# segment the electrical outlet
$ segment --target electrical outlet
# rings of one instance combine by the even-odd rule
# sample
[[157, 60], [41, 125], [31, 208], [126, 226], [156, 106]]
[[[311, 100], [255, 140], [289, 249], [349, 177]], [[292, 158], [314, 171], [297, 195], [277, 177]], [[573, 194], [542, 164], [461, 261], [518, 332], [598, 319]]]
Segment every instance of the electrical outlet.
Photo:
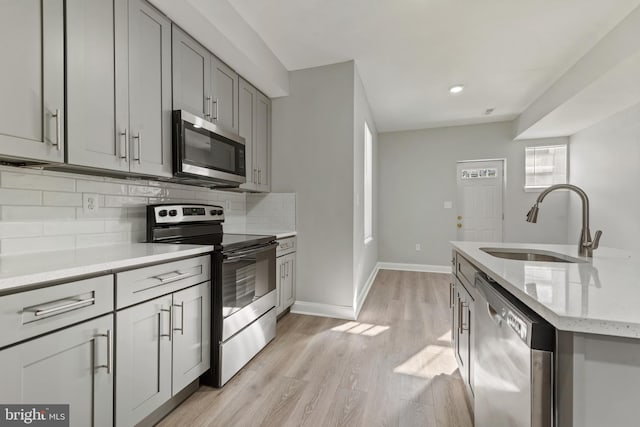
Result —
[[421, 251], [421, 244], [417, 243], [415, 246], [415, 250], [417, 251]]
[[86, 213], [96, 213], [99, 209], [99, 199], [97, 194], [87, 193], [83, 193], [83, 211]]

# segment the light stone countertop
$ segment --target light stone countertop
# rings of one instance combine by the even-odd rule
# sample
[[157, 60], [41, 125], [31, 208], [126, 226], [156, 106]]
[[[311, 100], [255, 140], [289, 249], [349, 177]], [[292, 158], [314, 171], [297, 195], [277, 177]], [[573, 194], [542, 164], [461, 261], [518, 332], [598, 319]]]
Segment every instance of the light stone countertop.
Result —
[[129, 268], [203, 254], [213, 251], [213, 246], [198, 245], [159, 244], [145, 243], [133, 243], [47, 252], [0, 256], [0, 295], [19, 291], [40, 284], [58, 282], [77, 277], [111, 272]]
[[[640, 253], [602, 247], [594, 251], [593, 258], [578, 257], [577, 245], [562, 245], [462, 242], [452, 242], [453, 247], [513, 295], [560, 330], [624, 337], [640, 338]], [[554, 252], [588, 261], [584, 263], [539, 262], [510, 260], [492, 256], [479, 249], [488, 247], [495, 248], [530, 249]]]
[[272, 235], [276, 236], [276, 239], [279, 239], [296, 236], [297, 232], [294, 230], [272, 229], [268, 228], [254, 228], [246, 227], [248, 228], [238, 227], [224, 227], [224, 232], [231, 234], [238, 234], [261, 235]]

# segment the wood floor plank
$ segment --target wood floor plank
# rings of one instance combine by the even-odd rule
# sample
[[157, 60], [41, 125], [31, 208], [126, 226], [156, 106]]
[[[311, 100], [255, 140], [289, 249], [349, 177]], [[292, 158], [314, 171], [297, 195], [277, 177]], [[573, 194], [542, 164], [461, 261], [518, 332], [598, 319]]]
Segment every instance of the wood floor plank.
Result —
[[378, 274], [357, 321], [288, 314], [278, 322], [277, 337], [222, 389], [203, 387], [159, 424], [164, 427], [179, 426], [263, 426], [267, 427], [366, 426], [396, 427], [405, 426], [472, 427], [472, 417], [461, 378], [457, 370], [451, 342], [451, 312], [449, 308], [449, 274], [381, 270]]

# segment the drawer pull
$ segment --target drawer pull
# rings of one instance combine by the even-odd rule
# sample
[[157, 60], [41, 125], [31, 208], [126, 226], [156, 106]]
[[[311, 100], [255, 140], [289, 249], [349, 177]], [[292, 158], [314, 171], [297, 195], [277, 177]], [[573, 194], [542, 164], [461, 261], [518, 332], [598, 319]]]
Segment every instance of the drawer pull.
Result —
[[46, 309], [42, 310], [35, 310], [35, 316], [41, 316], [57, 312], [71, 309], [80, 307], [80, 306], [92, 304], [95, 302], [95, 297], [77, 301], [67, 304]]
[[161, 275], [155, 276], [152, 277], [159, 280], [163, 283], [181, 279], [192, 275], [192, 273], [190, 272], [181, 272], [176, 270], [172, 272]]

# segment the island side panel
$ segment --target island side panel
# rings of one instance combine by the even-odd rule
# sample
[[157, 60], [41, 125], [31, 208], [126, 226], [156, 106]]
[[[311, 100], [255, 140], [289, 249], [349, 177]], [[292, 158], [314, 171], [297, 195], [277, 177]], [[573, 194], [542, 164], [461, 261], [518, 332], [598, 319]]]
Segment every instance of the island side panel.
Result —
[[638, 426], [640, 415], [640, 340], [591, 334], [569, 333], [564, 332], [559, 339], [557, 380], [558, 418], [558, 427], [597, 427], [608, 426], [625, 427]]

